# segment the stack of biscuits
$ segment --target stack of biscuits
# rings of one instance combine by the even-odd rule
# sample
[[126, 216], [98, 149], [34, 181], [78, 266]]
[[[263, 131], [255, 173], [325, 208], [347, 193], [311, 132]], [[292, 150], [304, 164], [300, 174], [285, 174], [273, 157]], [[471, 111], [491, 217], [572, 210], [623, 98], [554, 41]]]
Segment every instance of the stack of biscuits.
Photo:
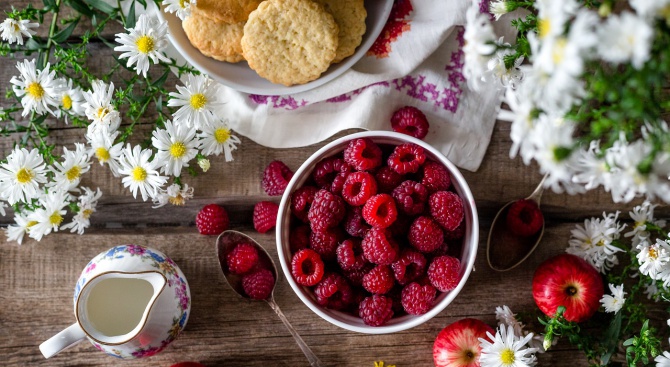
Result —
[[307, 83], [318, 78], [331, 64], [340, 62], [353, 54], [361, 42], [366, 29], [365, 19], [367, 15], [363, 0], [198, 0], [190, 15], [182, 24], [185, 32], [192, 45], [206, 56], [225, 62], [235, 63], [244, 60], [260, 76], [272, 82], [288, 86]]

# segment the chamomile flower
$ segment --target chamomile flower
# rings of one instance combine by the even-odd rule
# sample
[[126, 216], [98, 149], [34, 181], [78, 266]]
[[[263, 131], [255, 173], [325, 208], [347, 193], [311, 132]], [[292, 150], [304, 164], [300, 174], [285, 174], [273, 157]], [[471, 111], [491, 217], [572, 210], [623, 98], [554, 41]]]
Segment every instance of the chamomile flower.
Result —
[[10, 18], [6, 18], [1, 25], [0, 23], [1, 38], [6, 41], [10, 44], [16, 43], [23, 46], [23, 36], [30, 38], [36, 33], [33, 29], [39, 27], [39, 23], [33, 23], [29, 20], [17, 20]]
[[240, 139], [236, 136], [232, 135], [232, 131], [228, 125], [226, 120], [218, 119], [212, 123], [202, 128], [202, 132], [198, 134], [199, 142], [199, 147], [204, 155], [220, 155], [223, 151], [226, 162], [233, 161], [232, 152], [237, 149], [236, 145], [241, 143]]
[[[523, 57], [517, 58], [514, 64], [508, 69], [505, 63], [505, 57], [514, 54], [513, 50], [508, 48], [504, 48], [498, 50], [489, 60], [487, 64], [488, 71], [483, 75], [487, 80], [491, 78], [498, 80], [503, 87], [508, 87], [512, 89], [515, 89], [519, 81], [523, 78], [523, 74], [519, 68], [524, 59]], [[511, 46], [507, 43], [503, 43], [503, 38], [502, 37], [498, 40], [497, 44], [501, 46]]]
[[599, 141], [593, 140], [589, 145], [588, 149], [579, 148], [573, 153], [575, 157], [572, 161], [572, 167], [575, 173], [572, 179], [575, 183], [583, 184], [586, 190], [590, 190], [602, 185], [609, 187], [611, 180], [611, 175], [609, 167], [601, 157], [602, 152], [599, 145]]
[[87, 134], [93, 135], [98, 132], [102, 132], [107, 134], [111, 134], [117, 130], [120, 125], [121, 120], [120, 115], [112, 103], [112, 99], [114, 91], [114, 84], [110, 83], [108, 87], [102, 80], [97, 80], [92, 83], [92, 90], [84, 92], [83, 96], [86, 101], [83, 106], [85, 110], [85, 115], [93, 122], [89, 125]]
[[175, 86], [178, 92], [173, 92], [169, 93], [170, 98], [167, 105], [181, 107], [174, 114], [175, 123], [184, 124], [190, 127], [200, 130], [217, 119], [216, 112], [224, 103], [218, 98], [221, 94], [219, 85], [205, 75], [198, 75], [188, 74], [186, 82], [184, 86]]
[[7, 162], [0, 164], [0, 197], [5, 198], [11, 206], [20, 201], [29, 202], [33, 199], [40, 196], [39, 185], [47, 182], [45, 165], [42, 157], [36, 148], [28, 152], [28, 149], [16, 147], [7, 158]]
[[656, 243], [652, 244], [647, 240], [643, 240], [636, 248], [640, 251], [636, 256], [640, 265], [639, 271], [644, 275], [646, 275], [653, 279], [660, 279], [659, 275], [663, 272], [670, 261], [670, 246], [667, 242], [660, 239], [656, 239]]
[[[516, 316], [507, 305], [496, 307], [495, 311], [499, 326], [505, 326], [512, 327], [516, 336], [519, 337], [524, 337], [530, 333], [524, 329], [525, 326], [521, 322], [517, 320]], [[541, 348], [544, 341], [544, 335], [534, 334], [527, 344], [532, 348], [536, 348], [538, 352], [543, 353], [545, 348]]]
[[631, 7], [636, 11], [638, 15], [647, 18], [652, 18], [662, 16], [667, 16], [667, 14], [663, 14], [670, 10], [670, 0], [630, 0], [629, 2]]
[[652, 40], [654, 32], [651, 26], [642, 18], [630, 12], [624, 12], [620, 15], [611, 15], [599, 29], [598, 54], [606, 61], [617, 64], [630, 61], [636, 69], [640, 69], [649, 58]]
[[477, 90], [481, 87], [481, 83], [488, 68], [488, 64], [496, 49], [495, 43], [497, 39], [490, 20], [488, 16], [479, 12], [479, 8], [476, 2], [473, 2], [466, 12], [466, 25], [464, 35], [465, 44], [462, 49], [464, 53], [464, 63], [463, 72], [468, 84], [472, 89]]
[[491, 14], [494, 15], [496, 21], [500, 19], [501, 16], [510, 12], [510, 8], [511, 4], [508, 1], [504, 0], [494, 0], [496, 1], [491, 1], [489, 5], [489, 9]]
[[622, 133], [620, 139], [613, 144], [613, 146], [607, 149], [605, 155], [605, 159], [610, 169], [612, 177], [609, 188], [611, 192], [614, 202], [629, 202], [639, 194], [646, 192], [650, 186], [650, 180], [657, 178], [653, 175], [648, 175], [641, 173], [638, 167], [649, 155], [653, 149], [650, 142], [641, 139], [629, 144]]
[[25, 234], [31, 229], [29, 228], [33, 226], [38, 223], [35, 221], [30, 221], [23, 215], [19, 213], [15, 213], [14, 219], [16, 224], [9, 225], [6, 229], [6, 235], [8, 241], [16, 241], [20, 245], [21, 245]]
[[86, 228], [90, 227], [90, 217], [96, 210], [97, 203], [102, 194], [99, 188], [94, 191], [87, 187], [83, 187], [82, 189], [84, 193], [78, 197], [78, 203], [79, 211], [73, 218], [71, 223], [66, 224], [61, 227], [63, 229], [71, 229], [71, 232], [76, 232], [81, 235]]
[[24, 108], [21, 116], [26, 116], [33, 111], [38, 114], [53, 113], [51, 107], [57, 107], [59, 104], [56, 99], [58, 95], [58, 86], [55, 80], [55, 72], [50, 70], [49, 64], [42, 70], [36, 70], [36, 61], [34, 59], [30, 61], [26, 60], [17, 63], [17, 68], [20, 73], [20, 77], [13, 76], [10, 81], [13, 85], [13, 89], [17, 96], [21, 99], [21, 103]]
[[498, 119], [512, 122], [510, 136], [513, 143], [510, 149], [510, 158], [514, 158], [521, 151], [522, 157], [526, 157], [530, 160], [524, 162], [529, 165], [532, 154], [525, 153], [532, 151], [532, 142], [527, 138], [534, 127], [534, 120], [533, 113], [535, 107], [530, 98], [525, 97], [524, 92], [528, 89], [526, 88], [515, 90], [508, 88], [505, 95], [505, 101], [511, 110], [499, 110]]
[[100, 132], [86, 135], [90, 147], [87, 153], [91, 158], [96, 157], [101, 165], [107, 164], [114, 177], [118, 177], [120, 166], [119, 161], [123, 152], [123, 143], [113, 144], [118, 135], [118, 131], [111, 134]]
[[165, 190], [161, 190], [158, 194], [154, 199], [154, 204], [153, 208], [158, 208], [167, 205], [168, 203], [173, 205], [180, 206], [185, 205], [186, 201], [192, 198], [194, 189], [193, 187], [189, 187], [188, 184], [184, 184], [182, 188], [179, 184], [172, 184]]
[[47, 185], [53, 189], [58, 190], [69, 191], [75, 189], [79, 184], [82, 174], [88, 172], [90, 168], [90, 162], [89, 157], [86, 153], [86, 148], [84, 144], [80, 143], [75, 143], [75, 151], [68, 150], [65, 146], [63, 149], [63, 163], [55, 162], [54, 167], [50, 169], [54, 174], [54, 178], [53, 182]]
[[623, 306], [625, 302], [625, 298], [626, 293], [623, 289], [623, 284], [616, 286], [610, 283], [609, 286], [612, 295], [604, 294], [600, 301], [600, 303], [605, 307], [605, 311], [611, 313], [617, 313]]
[[535, 6], [538, 10], [538, 36], [542, 40], [560, 35], [564, 32], [565, 24], [575, 13], [579, 7], [579, 4], [574, 0], [555, 1], [553, 0], [539, 0], [535, 2]]
[[28, 220], [38, 222], [29, 228], [28, 233], [30, 237], [40, 241], [42, 237], [49, 234], [53, 231], [58, 231], [66, 213], [65, 207], [68, 205], [69, 195], [65, 192], [57, 190], [52, 190], [39, 199], [42, 207], [33, 212], [28, 215]]
[[667, 221], [663, 220], [656, 220], [654, 217], [654, 211], [657, 205], [652, 204], [648, 201], [644, 201], [641, 205], [636, 206], [629, 214], [634, 223], [632, 227], [632, 230], [624, 234], [624, 237], [633, 237], [632, 242], [633, 246], [637, 246], [642, 240], [649, 238], [650, 234], [647, 230], [647, 223], [651, 223], [660, 227], [665, 227]]
[[191, 7], [196, 4], [196, 0], [163, 0], [163, 5], [167, 6], [165, 7], [164, 11], [168, 13], [176, 13], [177, 17], [179, 17], [183, 22], [187, 17], [191, 15]]
[[167, 38], [167, 22], [161, 22], [155, 17], [142, 14], [137, 21], [136, 26], [130, 29], [126, 29], [129, 33], [117, 33], [115, 41], [122, 45], [114, 48], [115, 51], [124, 52], [118, 57], [121, 59], [128, 58], [128, 68], [136, 64], [137, 75], [141, 74], [146, 77], [150, 66], [149, 59], [155, 64], [160, 61], [171, 62], [162, 52], [168, 43]]
[[142, 198], [145, 202], [149, 197], [154, 198], [157, 194], [160, 187], [167, 181], [167, 177], [160, 175], [157, 169], [160, 163], [156, 157], [151, 162], [150, 159], [153, 152], [149, 149], [142, 150], [139, 145], [132, 147], [129, 143], [124, 150], [120, 162], [121, 167], [119, 173], [125, 176], [122, 180], [124, 187], [128, 187], [136, 199], [138, 188], [142, 196]]
[[625, 226], [618, 223], [618, 212], [603, 215], [603, 219], [597, 218], [586, 219], [583, 226], [577, 225], [575, 229], [571, 230], [571, 237], [566, 252], [582, 258], [591, 264], [602, 273], [606, 273], [611, 268], [618, 263], [617, 253], [624, 250], [614, 245], [614, 241], [618, 239]]
[[84, 98], [81, 90], [78, 86], [73, 86], [73, 81], [70, 79], [66, 80], [61, 78], [58, 82], [60, 86], [59, 97], [57, 98], [60, 102], [60, 109], [56, 111], [56, 115], [58, 118], [65, 117], [65, 122], [68, 123], [68, 115], [80, 116], [84, 116]]
[[195, 138], [196, 130], [182, 124], [174, 124], [168, 120], [165, 124], [165, 129], [158, 129], [153, 131], [152, 144], [158, 151], [155, 159], [161, 168], [162, 172], [176, 177], [180, 176], [183, 167], [189, 167], [188, 162], [197, 155], [197, 150], [198, 142]]
[[666, 351], [663, 352], [663, 353], [657, 356], [654, 360], [656, 363], [656, 367], [670, 367], [670, 352]]
[[482, 366], [513, 367], [523, 367], [535, 365], [536, 361], [535, 353], [537, 349], [526, 347], [528, 342], [534, 334], [530, 333], [522, 338], [515, 335], [512, 326], [498, 326], [495, 336], [487, 332], [488, 339], [479, 338], [481, 349], [481, 354], [480, 361]]

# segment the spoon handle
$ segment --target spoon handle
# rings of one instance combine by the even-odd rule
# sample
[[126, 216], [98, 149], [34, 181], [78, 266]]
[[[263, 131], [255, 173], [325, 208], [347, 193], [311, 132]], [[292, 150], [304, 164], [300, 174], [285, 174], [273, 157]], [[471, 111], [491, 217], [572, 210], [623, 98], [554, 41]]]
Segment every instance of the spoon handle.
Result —
[[539, 207], [541, 199], [544, 189], [544, 183], [546, 180], [549, 174], [547, 173], [530, 196], [525, 199], [530, 200], [532, 200], [536, 202]]
[[274, 300], [275, 299], [271, 299], [266, 301], [267, 302], [287, 328], [294, 338], [296, 342], [305, 355], [309, 362], [311, 367], [322, 367], [323, 365], [316, 355], [312, 351], [310, 348], [304, 341], [290, 323]]

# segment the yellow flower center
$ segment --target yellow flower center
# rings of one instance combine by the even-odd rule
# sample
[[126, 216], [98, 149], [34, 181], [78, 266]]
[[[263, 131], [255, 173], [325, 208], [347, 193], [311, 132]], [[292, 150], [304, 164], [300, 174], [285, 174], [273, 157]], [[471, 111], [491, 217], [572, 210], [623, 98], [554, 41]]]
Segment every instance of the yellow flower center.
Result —
[[207, 102], [207, 100], [205, 96], [201, 93], [197, 93], [197, 94], [192, 95], [190, 99], [190, 103], [191, 107], [195, 110], [198, 110], [204, 107]]
[[551, 20], [548, 18], [543, 18], [545, 19], [540, 19], [538, 23], [539, 35], [540, 39], [544, 38], [550, 33], [551, 29]]
[[13, 24], [14, 32], [18, 32], [20, 31], [20, 27], [18, 23], [15, 23]]
[[143, 35], [136, 41], [136, 45], [138, 49], [138, 51], [142, 53], [147, 54], [152, 51], [154, 51], [154, 47], [155, 47], [153, 38], [147, 35]]
[[34, 82], [30, 84], [29, 84], [26, 90], [27, 94], [36, 99], [40, 99], [44, 96], [45, 92], [44, 88], [39, 83], [35, 82]]
[[68, 110], [70, 110], [72, 107], [72, 100], [70, 96], [66, 94], [62, 96], [62, 105], [63, 109]]
[[81, 168], [77, 165], [75, 165], [67, 171], [66, 171], [65, 175], [66, 177], [69, 181], [73, 181], [79, 178], [81, 174]]
[[82, 215], [85, 219], [89, 219], [91, 215], [93, 212], [94, 211], [90, 209], [86, 209], [82, 211]]
[[500, 358], [504, 365], [510, 365], [514, 363], [515, 361], [515, 357], [514, 353], [511, 349], [507, 348], [502, 351]]
[[109, 111], [106, 107], [102, 107], [98, 109], [97, 114], [98, 119], [103, 119], [109, 112]]
[[656, 260], [658, 257], [658, 252], [655, 247], [650, 247], [648, 251], [650, 259]]
[[174, 197], [169, 197], [168, 201], [173, 205], [180, 206], [184, 205], [185, 204], [185, 200], [183, 196], [180, 194], [178, 194]]
[[180, 158], [186, 154], [187, 149], [184, 143], [180, 142], [176, 142], [171, 145], [169, 151], [171, 155], [175, 158]]
[[30, 221], [26, 224], [26, 228], [29, 228], [37, 224], [38, 224], [38, 222], [33, 220], [31, 221]]
[[555, 64], [561, 64], [564, 59], [566, 44], [567, 46], [567, 41], [563, 36], [556, 41], [556, 44], [553, 51], [553, 60]]
[[145, 169], [141, 167], [137, 166], [132, 170], [131, 175], [134, 181], [140, 182], [144, 182], [145, 181], [147, 177], [147, 173]]
[[25, 168], [21, 168], [16, 174], [16, 178], [19, 183], [24, 184], [30, 182], [33, 178], [34, 176], [31, 170]]
[[50, 225], [51, 224], [57, 226], [59, 226], [63, 220], [63, 218], [58, 212], [54, 212], [49, 218]]
[[110, 159], [110, 155], [109, 151], [105, 148], [104, 147], [100, 147], [96, 149], [95, 154], [96, 156], [100, 162], [106, 162]]
[[183, 10], [186, 6], [185, 3], [187, 2], [184, 0], [179, 0], [179, 5]]
[[219, 143], [223, 143], [227, 141], [230, 137], [230, 130], [229, 130], [225, 128], [219, 128], [214, 131], [214, 137], [218, 144]]

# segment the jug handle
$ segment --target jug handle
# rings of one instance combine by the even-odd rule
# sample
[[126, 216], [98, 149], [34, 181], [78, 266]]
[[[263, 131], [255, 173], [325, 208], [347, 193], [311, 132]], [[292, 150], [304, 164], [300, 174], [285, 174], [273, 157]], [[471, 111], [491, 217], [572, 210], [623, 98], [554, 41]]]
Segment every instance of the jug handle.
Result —
[[86, 335], [78, 323], [74, 323], [74, 324], [63, 330], [46, 341], [41, 344], [39, 348], [45, 358], [49, 358], [68, 348], [77, 344], [86, 338]]

